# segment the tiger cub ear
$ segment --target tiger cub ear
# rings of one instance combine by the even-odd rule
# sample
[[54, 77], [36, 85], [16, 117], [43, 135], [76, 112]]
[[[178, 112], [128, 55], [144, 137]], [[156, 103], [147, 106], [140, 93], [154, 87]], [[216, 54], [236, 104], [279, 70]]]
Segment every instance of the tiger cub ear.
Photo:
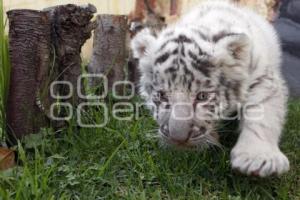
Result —
[[220, 46], [227, 51], [227, 55], [230, 55], [233, 59], [238, 60], [242, 60], [246, 58], [247, 58], [250, 48], [251, 45], [249, 37], [245, 34], [241, 33], [242, 34], [234, 34], [224, 37], [218, 41], [218, 45]]
[[133, 57], [139, 59], [140, 59], [147, 55], [152, 45], [155, 44], [156, 38], [152, 35], [151, 31], [147, 28], [138, 33], [131, 41], [131, 48], [133, 52]]

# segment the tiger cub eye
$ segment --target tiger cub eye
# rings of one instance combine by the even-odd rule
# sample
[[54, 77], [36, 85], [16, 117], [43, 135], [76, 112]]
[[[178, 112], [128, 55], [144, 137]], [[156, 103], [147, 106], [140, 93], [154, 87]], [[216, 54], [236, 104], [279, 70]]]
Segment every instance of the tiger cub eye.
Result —
[[201, 92], [197, 94], [196, 99], [197, 102], [204, 102], [208, 100], [209, 100], [210, 94], [209, 92]]

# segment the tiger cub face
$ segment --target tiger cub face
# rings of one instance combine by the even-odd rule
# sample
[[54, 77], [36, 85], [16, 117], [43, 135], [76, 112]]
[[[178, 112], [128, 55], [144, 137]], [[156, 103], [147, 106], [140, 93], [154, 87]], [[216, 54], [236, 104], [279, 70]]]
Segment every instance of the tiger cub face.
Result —
[[141, 95], [145, 98], [159, 126], [159, 134], [165, 142], [179, 146], [190, 147], [197, 147], [206, 146], [210, 144], [217, 144], [216, 133], [216, 126], [221, 118], [238, 109], [238, 106], [244, 101], [246, 94], [246, 82], [248, 74], [248, 67], [250, 60], [250, 40], [246, 34], [223, 31], [215, 34], [209, 33], [208, 29], [202, 30], [198, 27], [171, 28], [164, 29], [158, 36], [153, 36], [150, 30], [146, 29], [142, 31], [133, 38], [131, 45], [134, 56], [139, 60], [139, 68], [141, 73], [140, 86]]

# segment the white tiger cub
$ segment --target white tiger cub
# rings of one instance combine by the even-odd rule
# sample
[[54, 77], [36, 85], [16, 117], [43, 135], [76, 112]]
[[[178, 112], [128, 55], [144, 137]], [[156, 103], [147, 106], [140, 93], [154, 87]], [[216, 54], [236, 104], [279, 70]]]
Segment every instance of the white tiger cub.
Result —
[[153, 114], [159, 125], [159, 134], [165, 142], [176, 146], [193, 147], [205, 146], [217, 143], [215, 131], [218, 122], [236, 111], [242, 111], [240, 122], [241, 132], [237, 143], [231, 153], [231, 161], [232, 167], [245, 174], [263, 177], [271, 175], [279, 175], [289, 170], [289, 162], [287, 158], [280, 150], [278, 145], [285, 117], [288, 94], [280, 69], [281, 61], [281, 49], [276, 33], [270, 24], [261, 17], [247, 9], [228, 3], [215, 1], [215, 2], [204, 3], [186, 15], [177, 23], [166, 28], [155, 37], [149, 29], [144, 29], [133, 39], [131, 45], [134, 57], [138, 59], [141, 73], [140, 86], [142, 96], [153, 109]]

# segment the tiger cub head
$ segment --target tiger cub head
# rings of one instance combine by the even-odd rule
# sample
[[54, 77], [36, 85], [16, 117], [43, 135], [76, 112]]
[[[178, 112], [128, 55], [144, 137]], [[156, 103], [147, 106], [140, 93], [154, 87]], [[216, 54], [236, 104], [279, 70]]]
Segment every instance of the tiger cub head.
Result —
[[164, 30], [155, 37], [150, 30], [145, 29], [136, 35], [131, 42], [131, 47], [135, 58], [139, 60], [139, 67], [141, 75], [140, 82], [140, 92], [153, 112], [153, 115], [159, 126], [159, 134], [166, 143], [186, 147], [202, 147], [211, 144], [218, 144], [216, 130], [219, 121], [232, 112], [237, 110], [240, 103], [242, 103], [246, 94], [246, 83], [251, 54], [250, 53], [251, 42], [246, 34], [223, 31], [213, 34], [209, 33], [208, 29], [202, 30], [198, 27], [191, 27], [177, 28], [168, 28]]

